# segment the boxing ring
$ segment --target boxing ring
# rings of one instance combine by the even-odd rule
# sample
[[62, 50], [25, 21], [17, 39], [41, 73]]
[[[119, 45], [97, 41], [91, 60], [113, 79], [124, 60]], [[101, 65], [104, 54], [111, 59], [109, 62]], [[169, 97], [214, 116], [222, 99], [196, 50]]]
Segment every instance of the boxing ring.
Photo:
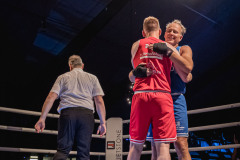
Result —
[[[105, 156], [105, 160], [121, 160], [128, 155], [128, 152], [123, 152], [123, 140], [129, 138], [129, 135], [123, 135], [123, 125], [128, 125], [131, 120], [123, 120], [117, 117], [107, 119], [107, 131], [106, 136], [101, 136], [94, 134], [92, 134], [92, 138], [103, 139], [105, 140], [105, 152], [90, 152], [90, 156]], [[36, 153], [55, 154], [56, 150], [41, 149], [27, 148], [20, 148], [8, 147], [0, 146], [0, 152], [17, 152]], [[235, 108], [240, 108], [240, 103], [234, 103], [236, 104], [231, 104], [219, 106], [200, 109], [193, 110], [187, 111], [188, 115], [198, 114], [201, 113], [212, 112], [222, 110], [229, 110]], [[209, 130], [232, 127], [240, 126], [240, 122], [232, 122], [230, 123], [226, 123], [195, 127], [189, 128], [190, 132]], [[197, 152], [201, 151], [221, 149], [240, 148], [240, 144], [229, 144], [227, 145], [212, 146], [204, 147], [190, 147], [189, 150], [191, 152]], [[35, 116], [40, 116], [41, 114], [40, 112], [30, 111], [12, 108], [0, 107], [0, 112], [10, 112], [16, 114], [21, 114]], [[0, 124], [0, 130], [14, 131], [19, 132], [27, 132], [36, 134], [35, 128], [28, 128], [12, 126], [8, 126]], [[57, 130], [45, 130], [39, 134], [46, 134], [57, 135]], [[57, 118], [60, 116], [57, 114], [53, 114], [49, 113], [48, 118]], [[147, 151], [143, 151], [142, 154], [151, 154], [151, 150]], [[69, 155], [75, 155], [78, 153], [75, 151], [71, 151]], [[176, 153], [175, 149], [170, 149], [170, 153]], [[100, 121], [95, 119], [95, 123], [100, 123]], [[36, 122], [33, 122], [33, 127]]]

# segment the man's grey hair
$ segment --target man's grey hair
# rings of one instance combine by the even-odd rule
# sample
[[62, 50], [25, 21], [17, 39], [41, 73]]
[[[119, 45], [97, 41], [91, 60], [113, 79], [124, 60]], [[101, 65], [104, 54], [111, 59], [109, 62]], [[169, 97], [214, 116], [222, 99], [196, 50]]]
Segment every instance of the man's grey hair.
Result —
[[166, 26], [166, 30], [168, 28], [170, 24], [174, 23], [178, 24], [181, 28], [182, 32], [181, 30], [181, 33], [183, 37], [186, 32], [186, 29], [183, 25], [180, 20], [175, 19], [175, 21], [174, 19], [171, 23], [170, 21]]
[[69, 65], [70, 65], [74, 68], [77, 67], [81, 67], [83, 64], [81, 57], [78, 55], [73, 55], [71, 56], [70, 56], [68, 61]]

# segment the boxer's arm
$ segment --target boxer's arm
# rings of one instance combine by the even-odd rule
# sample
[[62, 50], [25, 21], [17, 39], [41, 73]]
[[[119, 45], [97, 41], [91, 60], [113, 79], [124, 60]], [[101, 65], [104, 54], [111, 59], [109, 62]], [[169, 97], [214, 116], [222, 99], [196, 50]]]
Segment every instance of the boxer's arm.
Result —
[[134, 58], [139, 46], [140, 40], [139, 40], [134, 43], [133, 44], [131, 49], [132, 61], [133, 59]]
[[187, 74], [191, 72], [193, 68], [192, 51], [190, 47], [188, 46], [182, 46], [181, 49], [180, 53], [176, 50], [177, 49], [168, 43], [157, 43], [149, 45], [149, 49], [151, 49], [155, 52], [166, 55], [167, 56], [170, 58], [177, 68], [179, 67], [182, 71], [187, 73]]
[[173, 50], [173, 52], [171, 56], [169, 57], [172, 61], [175, 69], [178, 74], [182, 80], [183, 82], [187, 83], [191, 81], [192, 80], [192, 76], [191, 72], [193, 68], [192, 51], [190, 47], [188, 46], [182, 46], [180, 52], [180, 53], [175, 49], [174, 51], [173, 46], [167, 43], [167, 46]]
[[177, 68], [188, 75], [192, 71], [193, 67], [192, 52], [191, 48], [188, 46], [182, 46], [180, 52], [180, 54], [179, 54], [175, 52], [174, 51], [170, 57], [169, 57], [172, 61], [174, 64], [175, 68]]
[[168, 46], [166, 42], [160, 42], [158, 43], [151, 44], [147, 47], [150, 49], [154, 51], [155, 52], [156, 52], [160, 54], [164, 54], [162, 55], [169, 57], [171, 56], [173, 52], [177, 51], [173, 46], [169, 45]]
[[188, 73], [187, 75], [187, 73], [182, 71], [181, 69], [180, 71], [178, 67], [174, 67], [175, 70], [183, 82], [187, 83], [191, 81], [193, 77], [192, 78], [192, 73]]
[[[133, 68], [134, 67], [133, 62], [133, 60], [137, 51], [139, 46], [140, 40], [139, 40], [134, 43], [133, 44], [131, 50], [131, 54], [132, 60], [131, 58], [132, 64]], [[133, 75], [133, 71], [131, 70], [129, 74], [129, 77], [130, 81], [134, 83], [135, 81], [135, 76]]]
[[133, 84], [135, 81], [135, 76], [133, 75], [133, 71], [130, 71], [129, 74], [129, 79]]
[[142, 78], [150, 76], [153, 74], [153, 71], [149, 68], [146, 67], [146, 63], [140, 63], [136, 68], [131, 71], [130, 70], [129, 77], [130, 81], [134, 83], [135, 81], [136, 76], [138, 78]]
[[172, 61], [175, 69], [178, 74], [182, 80], [183, 81], [186, 83], [190, 82], [192, 80], [192, 76], [191, 72], [193, 68], [192, 51], [190, 47], [188, 46], [182, 46], [181, 48], [181, 52], [179, 53], [175, 47], [168, 43], [154, 43], [156, 44], [151, 44], [149, 47], [149, 49], [151, 49], [155, 52], [162, 54], [169, 57]]

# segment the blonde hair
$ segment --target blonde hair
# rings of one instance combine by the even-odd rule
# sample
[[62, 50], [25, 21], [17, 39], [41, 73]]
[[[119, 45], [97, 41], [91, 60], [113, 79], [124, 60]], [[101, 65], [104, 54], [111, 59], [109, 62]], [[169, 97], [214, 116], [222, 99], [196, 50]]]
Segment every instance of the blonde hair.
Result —
[[175, 19], [175, 21], [174, 19], [171, 23], [170, 21], [166, 26], [166, 30], [170, 25], [170, 24], [174, 23], [178, 24], [181, 28], [182, 32], [181, 30], [182, 37], [186, 32], [186, 29], [183, 25], [180, 20]]
[[74, 68], [80, 66], [81, 67], [83, 63], [81, 57], [78, 55], [73, 55], [69, 57], [68, 64], [72, 66]]
[[155, 31], [159, 29], [160, 29], [160, 27], [159, 20], [156, 18], [152, 16], [148, 16], [150, 17], [145, 18], [143, 24], [143, 29], [147, 31], [148, 32]]

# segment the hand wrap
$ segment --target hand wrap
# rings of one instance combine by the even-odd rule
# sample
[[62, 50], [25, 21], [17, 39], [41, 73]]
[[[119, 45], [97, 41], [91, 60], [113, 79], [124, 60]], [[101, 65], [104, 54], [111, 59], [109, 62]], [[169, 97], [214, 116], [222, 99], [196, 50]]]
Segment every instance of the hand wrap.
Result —
[[142, 77], [147, 77], [147, 69], [145, 64], [139, 64], [136, 68], [132, 70], [134, 76], [137, 77], [144, 78]]
[[161, 54], [166, 55], [164, 56], [170, 57], [172, 55], [173, 51], [173, 50], [166, 45], [166, 43], [156, 43], [154, 44], [153, 45], [153, 51], [158, 53]]

